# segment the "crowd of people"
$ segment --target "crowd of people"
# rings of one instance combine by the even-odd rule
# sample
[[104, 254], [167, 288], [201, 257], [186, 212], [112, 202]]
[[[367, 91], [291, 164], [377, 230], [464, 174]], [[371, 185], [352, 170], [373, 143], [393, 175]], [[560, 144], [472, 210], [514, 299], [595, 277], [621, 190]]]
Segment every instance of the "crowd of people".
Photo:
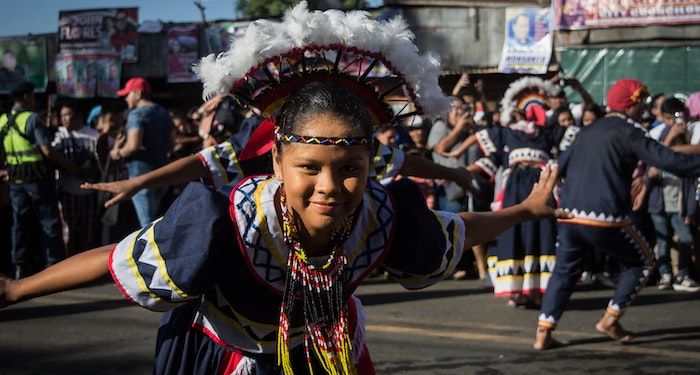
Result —
[[[67, 257], [99, 245], [116, 241], [140, 226], [144, 226], [157, 218], [177, 194], [177, 188], [143, 189], [130, 198], [133, 203], [104, 205], [112, 197], [81, 186], [85, 184], [133, 179], [170, 162], [197, 153], [205, 143], [198, 131], [205, 109], [194, 107], [186, 114], [177, 109], [168, 110], [152, 101], [150, 84], [144, 78], [135, 78], [128, 81], [120, 93], [128, 109], [114, 102], [96, 106], [87, 113], [82, 113], [80, 103], [73, 100], [60, 100], [49, 112], [37, 113], [33, 85], [22, 81], [11, 88], [12, 109], [0, 118], [3, 128], [2, 208], [4, 240], [1, 272], [19, 278], [33, 274]], [[214, 122], [218, 128], [209, 132], [220, 138], [228, 136], [238, 120], [230, 112], [222, 111]]]
[[[617, 290], [595, 329], [620, 342], [633, 338], [618, 322], [647, 279], [657, 278], [659, 288], [685, 292], [699, 292], [700, 261], [695, 247], [700, 163], [700, 91], [685, 99], [661, 94], [650, 96], [642, 82], [629, 79], [617, 81], [608, 91], [606, 108], [596, 102], [576, 78], [526, 76], [513, 81], [499, 102], [486, 96], [484, 83], [463, 74], [451, 91], [450, 107], [432, 116], [390, 114], [356, 86], [338, 86], [332, 69], [328, 78], [317, 78], [286, 93], [280, 115], [273, 119], [240, 104], [247, 90], [220, 79], [235, 95], [221, 94], [186, 113], [155, 104], [148, 80], [138, 77], [128, 80], [119, 92], [129, 111], [100, 105], [84, 116], [72, 101], [60, 102], [55, 120], [44, 123], [36, 113], [32, 85], [23, 82], [12, 89], [13, 109], [0, 118], [5, 164], [6, 213], [12, 211], [11, 272], [20, 280], [77, 253], [99, 247], [39, 274], [26, 298], [68, 288], [110, 272], [129, 299], [157, 311], [179, 307], [164, 317], [166, 336], [159, 338], [156, 368], [205, 366], [197, 361], [175, 365], [170, 354], [197, 345], [219, 365], [239, 367], [248, 359], [267, 369], [274, 353], [284, 373], [305, 365], [346, 371], [349, 361], [370, 373], [371, 361], [362, 340], [359, 353], [348, 353], [346, 311], [358, 325], [362, 314], [359, 300], [340, 301], [370, 274], [386, 274], [408, 288], [422, 288], [446, 277], [463, 278], [471, 274], [485, 282], [511, 306], [541, 309], [534, 349], [544, 350], [557, 343], [551, 335], [576, 285], [599, 282]], [[268, 337], [232, 331], [216, 320], [220, 314], [260, 319], [245, 324], [276, 327], [277, 349], [263, 347]], [[259, 294], [262, 316], [242, 305], [248, 292], [230, 287], [239, 282]], [[268, 90], [283, 89], [265, 85], [249, 92], [265, 99], [258, 101], [278, 110]], [[564, 184], [555, 191], [559, 211], [545, 207], [558, 172]], [[435, 108], [426, 92], [410, 105]], [[231, 219], [242, 253], [231, 251]], [[278, 308], [280, 296], [261, 287], [265, 285], [283, 293], [280, 316], [268, 314]], [[213, 312], [218, 294], [229, 303], [226, 311]], [[70, 280], [64, 275], [90, 260], [90, 266]], [[131, 265], [134, 261], [163, 268], [162, 274]], [[360, 252], [346, 259], [342, 247], [354, 243]], [[269, 261], [239, 266], [264, 251]], [[237, 264], [234, 272], [218, 279], [223, 264]], [[204, 334], [174, 323], [194, 320]], [[568, 103], [565, 88], [579, 94], [581, 103]], [[57, 285], [39, 285], [50, 275], [62, 275]], [[304, 310], [294, 309], [295, 292], [303, 294]], [[306, 331], [302, 345], [293, 344], [297, 330]], [[679, 250], [675, 267], [671, 261], [671, 247]], [[226, 342], [240, 351], [222, 352]], [[405, 230], [392, 238], [393, 225]], [[286, 256], [290, 272], [280, 272]], [[474, 256], [461, 252], [465, 242]], [[232, 202], [222, 203], [217, 190]], [[388, 124], [372, 130], [374, 121]], [[277, 245], [294, 250], [278, 253]], [[198, 304], [184, 304], [201, 295]], [[244, 353], [265, 353], [253, 359]], [[204, 184], [184, 185], [199, 178]], [[251, 177], [271, 173], [276, 178]], [[126, 237], [115, 247], [106, 245]]]

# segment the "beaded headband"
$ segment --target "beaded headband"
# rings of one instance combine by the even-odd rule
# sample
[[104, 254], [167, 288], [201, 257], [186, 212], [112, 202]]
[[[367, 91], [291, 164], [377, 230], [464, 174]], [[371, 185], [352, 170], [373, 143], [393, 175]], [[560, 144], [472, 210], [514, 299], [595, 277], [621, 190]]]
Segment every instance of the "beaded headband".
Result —
[[286, 143], [290, 143], [294, 142], [299, 143], [323, 145], [336, 145], [343, 146], [364, 145], [368, 145], [372, 144], [373, 140], [372, 138], [360, 137], [352, 137], [348, 138], [342, 137], [319, 137], [305, 136], [293, 134], [283, 134], [280, 126], [275, 126], [275, 140]]

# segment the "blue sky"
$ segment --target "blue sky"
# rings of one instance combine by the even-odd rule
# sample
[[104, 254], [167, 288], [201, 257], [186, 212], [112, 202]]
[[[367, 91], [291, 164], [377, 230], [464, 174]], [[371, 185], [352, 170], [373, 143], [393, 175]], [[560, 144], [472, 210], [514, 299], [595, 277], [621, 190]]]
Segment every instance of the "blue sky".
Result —
[[[150, 20], [172, 21], [176, 22], [197, 21], [201, 20], [199, 11], [194, 5], [192, 0], [52, 0], [3, 0], [0, 15], [0, 37], [6, 36], [25, 35], [29, 33], [38, 34], [56, 32], [58, 27], [58, 10], [88, 9], [93, 8], [139, 7], [139, 21]], [[236, 18], [234, 12], [236, 0], [204, 0], [205, 13], [208, 20]], [[370, 3], [376, 4], [379, 0], [371, 0]]]

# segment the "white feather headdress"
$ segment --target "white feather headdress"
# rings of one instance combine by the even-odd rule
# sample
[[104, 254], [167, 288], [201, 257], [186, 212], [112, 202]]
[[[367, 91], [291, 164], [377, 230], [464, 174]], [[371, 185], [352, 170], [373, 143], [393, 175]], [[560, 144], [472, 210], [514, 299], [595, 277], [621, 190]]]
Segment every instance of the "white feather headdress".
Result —
[[[318, 11], [309, 12], [306, 2], [302, 2], [286, 12], [282, 21], [259, 20], [250, 24], [242, 37], [233, 41], [230, 50], [217, 56], [211, 55], [204, 57], [194, 69], [204, 86], [203, 97], [207, 99], [216, 95], [229, 93], [240, 96], [246, 104], [256, 105], [261, 97], [274, 94], [274, 89], [306, 74], [319, 73], [319, 63], [312, 68], [306, 65], [323, 59], [326, 73], [342, 76], [371, 87], [376, 101], [384, 101], [389, 92], [401, 88], [409, 101], [405, 107], [411, 109], [411, 113], [394, 114], [394, 118], [409, 116], [417, 113], [436, 118], [449, 109], [449, 101], [438, 84], [440, 61], [435, 55], [421, 55], [413, 41], [414, 37], [403, 18], [397, 17], [385, 22], [371, 19], [369, 13], [362, 11], [343, 12], [338, 10]], [[387, 90], [379, 89], [375, 84], [380, 76], [386, 81], [399, 82]], [[258, 108], [265, 113], [277, 109], [279, 104], [271, 105], [269, 99], [262, 99], [269, 108]], [[389, 112], [388, 104], [383, 103]]]
[[513, 113], [517, 108], [520, 97], [529, 90], [532, 91], [540, 91], [549, 96], [555, 96], [559, 94], [561, 90], [559, 86], [553, 84], [549, 81], [533, 76], [526, 76], [511, 83], [505, 93], [501, 101], [501, 123], [505, 125], [510, 124]]

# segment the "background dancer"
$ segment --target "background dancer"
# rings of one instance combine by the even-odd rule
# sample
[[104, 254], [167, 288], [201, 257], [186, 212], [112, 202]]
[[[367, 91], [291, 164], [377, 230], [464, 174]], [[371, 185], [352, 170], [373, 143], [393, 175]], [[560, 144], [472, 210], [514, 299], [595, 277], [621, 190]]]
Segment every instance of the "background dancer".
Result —
[[557, 262], [544, 297], [540, 314], [534, 348], [540, 351], [558, 343], [552, 339], [551, 335], [562, 315], [578, 278], [583, 270], [583, 260], [586, 253], [599, 246], [621, 265], [619, 278], [615, 292], [603, 316], [596, 325], [597, 330], [615, 340], [626, 342], [634, 338], [631, 333], [623, 329], [619, 322], [625, 311], [646, 281], [654, 267], [654, 259], [652, 251], [644, 237], [632, 223], [631, 216], [633, 198], [630, 193], [633, 175], [639, 160], [650, 165], [681, 175], [700, 176], [700, 156], [678, 154], [652, 140], [636, 121], [641, 119], [644, 99], [648, 96], [647, 88], [637, 80], [624, 79], [615, 83], [610, 89], [607, 96], [610, 113], [580, 131], [569, 150], [562, 155], [559, 162], [564, 183], [560, 193], [560, 208], [573, 214], [574, 218], [559, 221], [558, 232]]

